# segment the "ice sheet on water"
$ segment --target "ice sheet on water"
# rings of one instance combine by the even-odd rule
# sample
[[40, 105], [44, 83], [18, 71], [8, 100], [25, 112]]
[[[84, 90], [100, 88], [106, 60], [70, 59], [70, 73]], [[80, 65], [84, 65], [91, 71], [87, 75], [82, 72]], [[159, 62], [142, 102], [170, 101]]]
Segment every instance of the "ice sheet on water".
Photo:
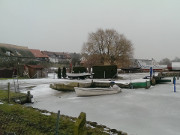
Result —
[[[99, 124], [105, 125], [109, 127], [124, 131], [132, 135], [150, 135], [154, 134], [167, 135], [179, 135], [180, 129], [179, 130], [180, 120], [179, 116], [180, 112], [180, 80], [177, 80], [176, 93], [173, 92], [173, 85], [174, 84], [170, 83], [159, 85], [154, 86], [149, 89], [122, 89], [122, 92], [114, 95], [109, 95], [89, 97], [78, 98], [74, 92], [67, 93], [63, 93], [49, 88], [49, 83], [62, 82], [78, 81], [83, 82], [90, 82], [93, 80], [70, 80], [60, 79], [46, 78], [44, 79], [37, 79], [19, 80], [21, 83], [21, 85], [35, 85], [36, 87], [32, 88], [31, 91], [36, 101], [39, 101], [30, 105], [36, 108], [43, 109], [54, 112], [61, 110], [62, 114], [78, 117], [81, 111], [86, 112], [87, 120], [91, 121], [95, 121]], [[127, 80], [115, 80], [118, 82], [127, 82], [134, 81], [138, 78], [138, 81], [146, 81], [141, 78], [149, 74], [145, 73], [141, 73], [139, 74], [124, 74], [124, 78], [127, 78]], [[7, 84], [6, 80], [3, 84]], [[110, 81], [108, 80], [100, 80], [103, 81]], [[128, 78], [131, 76], [131, 79]]]

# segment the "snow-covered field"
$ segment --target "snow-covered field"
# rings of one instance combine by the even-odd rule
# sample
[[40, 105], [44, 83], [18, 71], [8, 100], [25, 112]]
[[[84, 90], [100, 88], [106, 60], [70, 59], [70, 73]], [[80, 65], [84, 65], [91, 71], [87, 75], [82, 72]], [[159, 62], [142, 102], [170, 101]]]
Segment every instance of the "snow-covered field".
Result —
[[[114, 95], [108, 95], [88, 97], [77, 97], [75, 92], [62, 92], [50, 89], [49, 84], [54, 82], [69, 81], [73, 80], [56, 79], [52, 79], [55, 77], [51, 74], [48, 78], [44, 79], [20, 80], [19, 81], [21, 92], [25, 92], [28, 90], [30, 90], [34, 97], [34, 104], [29, 104], [30, 106], [41, 109], [47, 109], [45, 110], [56, 112], [60, 110], [62, 114], [78, 117], [81, 112], [85, 112], [87, 116], [87, 121], [95, 121], [99, 123], [115, 129], [121, 130], [128, 133], [128, 135], [180, 135], [180, 130], [179, 126], [180, 124], [180, 80], [177, 80], [177, 91], [175, 94], [173, 91], [173, 84], [171, 83], [163, 84], [154, 86], [149, 89], [122, 89], [122, 92]], [[148, 75], [147, 73], [141, 73], [137, 74], [127, 74], [119, 75], [126, 79], [122, 81], [133, 81], [134, 79], [138, 79]], [[13, 90], [13, 80], [2, 80], [0, 83], [0, 88], [3, 87], [4, 88], [8, 81], [10, 82]], [[92, 80], [78, 80], [83, 81], [89, 82]], [[33, 87], [26, 87], [28, 86], [35, 86]]]

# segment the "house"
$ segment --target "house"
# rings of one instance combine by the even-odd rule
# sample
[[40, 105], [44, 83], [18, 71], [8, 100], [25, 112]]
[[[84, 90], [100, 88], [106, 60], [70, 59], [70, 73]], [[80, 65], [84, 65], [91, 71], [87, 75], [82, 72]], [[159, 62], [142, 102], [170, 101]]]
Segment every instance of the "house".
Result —
[[[0, 77], [7, 78], [7, 77], [9, 78], [13, 77], [13, 75], [21, 75], [23, 74], [20, 74], [24, 72], [24, 68], [25, 67], [21, 68], [21, 65], [31, 59], [35, 58], [34, 56], [28, 48], [28, 47], [19, 46], [15, 45], [9, 44], [0, 43]], [[13, 71], [17, 70], [16, 71], [16, 72]]]
[[55, 63], [60, 63], [64, 64], [65, 63], [69, 63], [71, 60], [71, 58], [69, 54], [64, 52], [54, 52], [46, 51], [42, 51], [43, 54], [48, 56], [50, 61], [50, 62]]
[[[28, 47], [19, 46], [15, 45], [7, 44], [0, 43], [0, 77], [11, 77], [14, 75], [23, 76], [24, 74], [30, 77], [31, 78], [39, 78], [46, 77], [47, 75], [45, 68], [39, 65], [29, 65], [29, 63], [32, 63], [37, 60], [46, 61], [48, 61], [48, 56], [41, 53], [41, 51], [36, 49], [28, 49]], [[16, 70], [16, 74], [13, 73], [15, 73], [14, 70]], [[25, 65], [27, 66], [24, 66]]]
[[87, 61], [88, 60], [84, 57], [81, 57], [80, 60], [80, 66], [84, 66]]
[[36, 49], [30, 49], [31, 52], [34, 56], [35, 57], [39, 60], [42, 61], [49, 61], [49, 56], [45, 54], [43, 54], [40, 50]]
[[44, 78], [48, 76], [47, 73], [47, 71], [43, 66], [39, 65], [26, 65], [24, 66], [25, 70], [24, 75], [28, 76], [30, 78]]
[[26, 57], [33, 58], [34, 56], [28, 48], [28, 47], [19, 46], [15, 45], [0, 43], [0, 55], [6, 57], [20, 57], [18, 58], [22, 57]]

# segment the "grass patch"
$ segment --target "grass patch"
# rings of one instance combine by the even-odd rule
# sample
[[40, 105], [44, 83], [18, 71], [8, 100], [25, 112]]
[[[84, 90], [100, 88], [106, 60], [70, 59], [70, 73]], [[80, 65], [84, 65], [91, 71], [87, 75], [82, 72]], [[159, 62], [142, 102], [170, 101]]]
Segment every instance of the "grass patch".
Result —
[[[10, 91], [10, 102], [14, 102], [14, 99], [18, 98], [23, 99], [21, 98], [26, 98], [27, 97], [26, 94], [22, 93], [18, 93]], [[8, 102], [8, 90], [0, 90], [0, 100], [6, 102]]]
[[[54, 135], [55, 131], [57, 115], [56, 113], [49, 112], [45, 110], [33, 109], [35, 108], [23, 106], [25, 105], [14, 104], [12, 100], [11, 99], [11, 104], [7, 104], [8, 98], [8, 91], [6, 90], [0, 90], [0, 131], [0, 135], [5, 133], [6, 132], [12, 133], [12, 132], [18, 135], [22, 135], [20, 134], [27, 135]], [[87, 121], [86, 124], [87, 135], [109, 135], [110, 133], [113, 135], [113, 131], [115, 131], [114, 134], [119, 135], [126, 135], [121, 132], [122, 131], [113, 130], [103, 125], [99, 125], [95, 122], [91, 122]], [[73, 135], [74, 133], [74, 125], [77, 118], [64, 115], [60, 115], [59, 128], [58, 130], [60, 135]], [[11, 98], [17, 98], [25, 96], [27, 94], [11, 92], [10, 93]], [[51, 115], [44, 115], [44, 113], [47, 113]]]
[[0, 78], [0, 80], [6, 80], [11, 79], [13, 78]]
[[[30, 135], [30, 134], [39, 135], [53, 135], [55, 132], [56, 116], [57, 118], [56, 114], [51, 114], [50, 116], [44, 115], [39, 111], [32, 108], [25, 107], [21, 105], [15, 104], [16, 105], [1, 104], [0, 107], [0, 133], [2, 130], [2, 133], [6, 131], [7, 132], [13, 132], [17, 134]], [[60, 123], [59, 133], [63, 135], [73, 134], [73, 128], [74, 122], [72, 121], [67, 117], [61, 116], [59, 125]]]
[[[54, 135], [55, 131], [57, 115], [56, 113], [49, 113], [52, 115], [47, 115], [41, 114], [46, 112], [48, 111], [38, 110], [31, 107], [27, 107], [17, 104], [11, 104], [11, 105], [4, 103], [5, 104], [0, 104], [0, 134], [6, 132], [12, 132], [17, 134], [30, 135], [30, 134], [35, 135]], [[73, 135], [74, 133], [74, 124], [77, 119], [77, 118], [65, 116], [66, 115], [60, 115], [59, 128], [58, 130], [60, 135]], [[112, 133], [112, 130], [104, 131], [105, 126], [100, 126], [96, 125], [96, 127], [91, 127], [92, 125], [89, 127], [88, 125], [87, 130], [87, 134], [90, 135], [109, 135], [108, 131]], [[116, 132], [116, 134], [121, 135], [121, 132]], [[86, 123], [90, 124], [89, 122]]]
[[[0, 78], [0, 80], [5, 80], [14, 79], [14, 78]], [[18, 81], [20, 79], [30, 79], [27, 77], [18, 77]], [[15, 79], [16, 79], [17, 78], [15, 78]]]

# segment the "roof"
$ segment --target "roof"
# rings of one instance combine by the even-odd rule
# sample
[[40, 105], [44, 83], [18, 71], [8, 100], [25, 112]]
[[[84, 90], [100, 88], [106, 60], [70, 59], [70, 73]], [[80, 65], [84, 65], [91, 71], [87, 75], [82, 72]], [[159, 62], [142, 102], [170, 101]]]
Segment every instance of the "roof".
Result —
[[46, 51], [42, 51], [42, 53], [49, 56], [50, 57], [61, 57], [63, 59], [71, 59], [71, 57], [68, 53], [62, 52], [54, 52]]
[[0, 55], [3, 56], [19, 57], [32, 57], [30, 58], [34, 57], [34, 56], [28, 48], [28, 47], [19, 46], [15, 45], [0, 43]]
[[6, 47], [20, 49], [28, 49], [28, 47], [20, 46], [10, 44], [0, 43], [0, 47]]
[[27, 65], [25, 66], [30, 67], [36, 69], [43, 69], [44, 67], [40, 65]]
[[40, 50], [34, 49], [30, 49], [31, 52], [35, 57], [40, 58], [47, 58], [49, 57], [45, 54], [43, 54]]
[[159, 65], [160, 64], [153, 59], [132, 59], [133, 64], [132, 67], [140, 67], [141, 69], [148, 70], [152, 67], [154, 69], [160, 69], [160, 70], [164, 68], [163, 66]]

